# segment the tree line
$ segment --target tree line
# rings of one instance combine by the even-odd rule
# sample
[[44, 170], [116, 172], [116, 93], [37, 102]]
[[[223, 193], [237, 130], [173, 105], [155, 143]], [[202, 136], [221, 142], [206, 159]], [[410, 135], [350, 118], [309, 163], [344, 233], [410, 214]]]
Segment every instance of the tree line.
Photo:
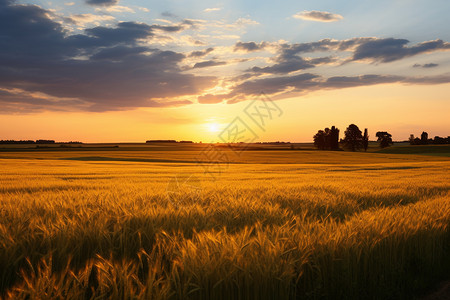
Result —
[[[344, 133], [344, 138], [339, 140], [339, 129], [334, 126], [330, 128], [325, 128], [324, 130], [320, 130], [313, 136], [314, 144], [318, 149], [323, 150], [341, 150], [339, 146], [341, 144], [345, 148], [354, 151], [362, 150], [367, 151], [369, 140], [368, 129], [366, 128], [364, 129], [364, 133], [360, 130], [358, 126], [354, 124], [350, 124], [347, 128]], [[380, 144], [380, 147], [384, 148], [389, 146], [393, 144], [392, 138], [391, 134], [385, 131], [378, 131], [376, 134], [377, 140]]]
[[[38, 140], [0, 140], [0, 144], [54, 144], [56, 143], [55, 140], [48, 140], [40, 139]], [[58, 144], [82, 144], [82, 142], [74, 141], [71, 141], [67, 142], [58, 142]]]
[[446, 138], [435, 136], [434, 139], [430, 138], [428, 138], [428, 133], [426, 132], [422, 132], [421, 137], [416, 137], [416, 139], [412, 133], [410, 136], [409, 141], [411, 145], [418, 145], [437, 144], [450, 144], [450, 136]]

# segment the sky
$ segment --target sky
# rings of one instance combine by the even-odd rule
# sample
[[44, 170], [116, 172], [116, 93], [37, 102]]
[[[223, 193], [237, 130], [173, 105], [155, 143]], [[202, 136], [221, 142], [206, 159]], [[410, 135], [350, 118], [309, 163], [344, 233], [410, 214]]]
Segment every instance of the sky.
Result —
[[230, 131], [251, 133], [249, 138], [241, 141], [276, 141], [309, 142], [317, 130], [336, 125], [343, 132], [351, 122], [368, 130], [373, 140], [377, 131], [389, 131], [395, 140], [405, 140], [426, 130], [431, 137], [450, 135], [450, 36], [449, 1], [432, 0], [346, 1], [190, 1], [87, 0], [75, 1], [0, 0], [0, 139], [52, 139], [60, 141], [107, 142], [142, 142], [149, 139], [168, 139], [210, 142], [230, 141]]

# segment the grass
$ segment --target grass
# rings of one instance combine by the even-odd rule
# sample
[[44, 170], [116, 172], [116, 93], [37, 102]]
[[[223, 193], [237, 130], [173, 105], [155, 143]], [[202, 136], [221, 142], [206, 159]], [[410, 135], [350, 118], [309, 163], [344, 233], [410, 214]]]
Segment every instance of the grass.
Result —
[[[395, 154], [301, 151], [248, 151], [239, 156], [229, 153], [233, 160], [221, 174], [215, 173], [214, 181], [195, 161], [199, 151], [184, 150], [169, 152], [148, 151], [80, 152], [5, 152], [0, 155], [0, 291], [4, 299], [106, 299], [323, 299], [410, 299], [424, 292], [435, 283], [450, 275], [450, 158]], [[160, 162], [138, 160], [160, 158]], [[101, 159], [76, 159], [81, 157], [96, 157]]]

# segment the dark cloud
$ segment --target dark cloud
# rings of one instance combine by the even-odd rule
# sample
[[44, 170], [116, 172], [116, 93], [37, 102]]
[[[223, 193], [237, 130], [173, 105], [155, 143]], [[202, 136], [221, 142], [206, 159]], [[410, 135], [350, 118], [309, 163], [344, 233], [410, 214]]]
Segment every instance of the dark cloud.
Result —
[[413, 67], [418, 68], [416, 67], [427, 68], [433, 68], [438, 66], [438, 64], [434, 63], [429, 63], [425, 64], [414, 64]]
[[90, 5], [97, 6], [110, 6], [118, 4], [119, 0], [86, 0], [86, 3]]
[[161, 30], [167, 32], [178, 32], [184, 29], [184, 27], [180, 25], [171, 26], [165, 25], [153, 25], [149, 28]]
[[[366, 59], [375, 62], [381, 62], [385, 63], [426, 52], [450, 49], [450, 44], [440, 40], [425, 42], [409, 47], [404, 46], [409, 42], [406, 40], [389, 38], [385, 39], [369, 38], [355, 38], [341, 41], [336, 40], [325, 39], [315, 42], [291, 44], [280, 44], [277, 55], [273, 60], [276, 62], [270, 66], [261, 67], [255, 66], [246, 71], [261, 74], [276, 74], [280, 75], [313, 68], [319, 65], [326, 64], [330, 64], [336, 62], [336, 58], [331, 57], [307, 58], [303, 58], [300, 54], [319, 52], [337, 52], [348, 51], [353, 53], [351, 57], [348, 61], [354, 61]], [[252, 49], [253, 45], [250, 44], [245, 46], [240, 45], [240, 47]], [[422, 67], [434, 67], [433, 63], [428, 65]]]
[[197, 68], [213, 67], [214, 66], [226, 65], [227, 63], [223, 61], [207, 60], [209, 61], [204, 61], [196, 63], [195, 64], [193, 67], [194, 69]]
[[264, 42], [259, 43], [251, 42], [238, 42], [235, 44], [234, 51], [239, 51], [252, 52], [262, 50], [265, 48], [267, 44]]
[[249, 80], [237, 85], [228, 95], [221, 95], [217, 99], [213, 97], [215, 95], [207, 95], [208, 97], [202, 100], [211, 103], [219, 102], [224, 99], [231, 103], [233, 103], [245, 100], [247, 96], [256, 95], [261, 92], [271, 95], [303, 95], [318, 90], [337, 89], [375, 85], [380, 84], [396, 83], [413, 84], [441, 84], [450, 82], [450, 76], [415, 77], [411, 77], [388, 75], [378, 75], [374, 74], [355, 76], [336, 76], [328, 78], [322, 77], [318, 75], [309, 73], [299, 75], [275, 77]]
[[127, 22], [121, 22], [114, 28], [100, 26], [92, 28], [86, 29], [85, 31], [89, 36], [94, 37], [100, 42], [102, 42], [97, 45], [103, 45], [107, 46], [120, 43], [133, 43], [140, 39], [147, 38], [154, 35], [152, 30], [152, 26], [143, 23]]
[[369, 59], [375, 62], [390, 62], [411, 56], [423, 53], [440, 50], [450, 49], [450, 43], [443, 42], [442, 40], [438, 40], [423, 42], [410, 47], [405, 46], [410, 42], [408, 40], [404, 39], [384, 38], [386, 39], [376, 39], [364, 42], [357, 47], [353, 55], [352, 61]]
[[400, 82], [404, 80], [405, 78], [401, 76], [380, 75], [376, 75], [370, 74], [371, 75], [351, 76], [337, 76], [328, 78], [328, 79], [320, 84], [321, 87], [326, 88], [332, 88], [334, 89], [339, 88], [343, 88], [363, 86], [379, 84]]
[[271, 66], [265, 67], [253, 67], [247, 71], [258, 73], [275, 74], [286, 74], [297, 71], [302, 70], [313, 68], [318, 65], [331, 63], [335, 61], [335, 59], [328, 57], [323, 57], [311, 59], [305, 59], [301, 57], [293, 55], [294, 56], [284, 56], [282, 55], [276, 59], [279, 62]]
[[[46, 105], [50, 109], [66, 107], [67, 110], [92, 110], [96, 111], [117, 110], [138, 107], [156, 107], [189, 104], [189, 101], [170, 101], [166, 99], [198, 94], [216, 84], [216, 78], [209, 76], [198, 76], [183, 73], [179, 65], [186, 56], [180, 53], [144, 47], [137, 44], [140, 39], [149, 40], [155, 36], [155, 30], [162, 30], [170, 32], [180, 30], [179, 28], [131, 22], [121, 22], [115, 27], [97, 27], [86, 29], [84, 34], [68, 35], [61, 25], [49, 19], [47, 11], [33, 5], [6, 5], [3, 0], [0, 12], [0, 89], [12, 91], [23, 91], [21, 99], [34, 92], [40, 92], [52, 97], [52, 103], [43, 102], [43, 97], [39, 99], [31, 97], [28, 106], [35, 102], [38, 107]], [[4, 104], [7, 98], [9, 107], [15, 103], [19, 107], [20, 101], [12, 102], [12, 97], [1, 94], [0, 99]]]
[[314, 74], [308, 73], [298, 75], [292, 76], [284, 76], [251, 80], [246, 81], [236, 86], [230, 94], [229, 97], [234, 97], [237, 95], [258, 95], [263, 91], [268, 95], [281, 92], [289, 88], [293, 88], [300, 91], [305, 89], [306, 90], [310, 89], [311, 86], [315, 86], [313, 79], [320, 77]]
[[121, 60], [129, 56], [140, 54], [144, 52], [152, 51], [152, 50], [146, 47], [133, 47], [125, 46], [119, 45], [121, 46], [110, 47], [112, 48], [106, 48], [102, 49], [93, 55], [91, 57], [92, 60]]
[[265, 67], [254, 67], [248, 70], [257, 73], [283, 74], [285, 74], [300, 70], [302, 70], [315, 67], [314, 66], [313, 64], [312, 64], [300, 57], [296, 57], [298, 58], [294, 58], [284, 61], [282, 61], [278, 63], [271, 66]]
[[165, 11], [161, 13], [162, 16], [167, 17], [174, 18], [178, 18], [178, 17], [177, 15], [172, 13], [168, 11]]
[[196, 51], [191, 52], [188, 56], [191, 57], [202, 57], [208, 54], [214, 50], [215, 49], [211, 47], [204, 50]]
[[279, 55], [286, 58], [306, 53], [337, 51], [349, 51], [353, 53], [351, 60], [353, 61], [367, 59], [378, 62], [390, 62], [411, 56], [429, 52], [450, 49], [450, 44], [441, 40], [427, 41], [409, 47], [405, 46], [410, 42], [405, 39], [386, 38], [382, 39], [376, 38], [352, 38], [352, 39], [337, 41], [339, 40], [325, 39], [315, 42], [288, 44], [284, 44], [280, 45]]
[[67, 111], [74, 107], [81, 107], [87, 104], [82, 101], [75, 99], [64, 99], [61, 101], [54, 101], [44, 97], [33, 95], [29, 95], [31, 93], [14, 91], [14, 92], [9, 91], [0, 89], [0, 111], [4, 113], [6, 112], [11, 113], [29, 113], [38, 112], [50, 109], [54, 111]]

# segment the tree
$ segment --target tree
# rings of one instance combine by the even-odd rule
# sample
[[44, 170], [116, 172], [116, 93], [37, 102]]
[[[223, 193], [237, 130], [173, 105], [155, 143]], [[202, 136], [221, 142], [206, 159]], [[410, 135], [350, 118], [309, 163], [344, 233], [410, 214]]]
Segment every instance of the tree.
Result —
[[360, 150], [363, 146], [363, 138], [361, 130], [359, 130], [358, 126], [354, 124], [350, 124], [347, 128], [344, 134], [345, 134], [344, 141], [343, 139], [344, 146], [352, 151]]
[[363, 139], [363, 145], [365, 153], [367, 151], [369, 139], [367, 127], [366, 129], [365, 127]]
[[384, 132], [380, 131], [376, 133], [377, 141], [381, 142], [380, 143], [380, 147], [382, 148], [385, 148], [393, 144], [392, 137], [392, 135], [387, 132]]
[[334, 126], [332, 126], [330, 132], [330, 149], [333, 150], [339, 150], [339, 129], [338, 129]]
[[323, 130], [319, 130], [314, 136], [313, 138], [314, 140], [314, 145], [320, 150], [324, 150], [325, 148], [325, 133]]
[[422, 132], [421, 137], [421, 143], [424, 145], [428, 144], [428, 133], [426, 132]]
[[332, 126], [330, 130], [330, 128], [325, 128], [324, 130], [320, 130], [315, 134], [313, 138], [314, 140], [314, 145], [320, 150], [339, 150], [339, 129], [338, 129], [334, 126]]

